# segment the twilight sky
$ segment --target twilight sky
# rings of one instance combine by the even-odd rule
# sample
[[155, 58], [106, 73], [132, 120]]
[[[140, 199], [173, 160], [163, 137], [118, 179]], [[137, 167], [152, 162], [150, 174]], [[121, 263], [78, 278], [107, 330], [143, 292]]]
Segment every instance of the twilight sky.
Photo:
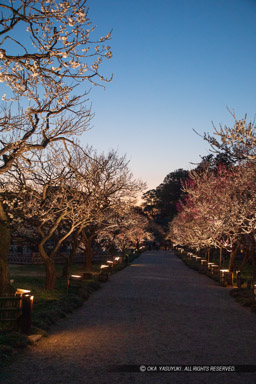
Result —
[[209, 154], [209, 145], [193, 132], [193, 128], [200, 133], [213, 131], [212, 123], [232, 125], [233, 120], [226, 108], [236, 111], [237, 118], [243, 118], [246, 112], [249, 120], [254, 120], [256, 109], [256, 0], [88, 0], [90, 19], [97, 27], [97, 35], [103, 35], [113, 29], [111, 44], [113, 59], [106, 62], [102, 67], [104, 74], [114, 74], [113, 82], [104, 89], [98, 87], [91, 90], [90, 99], [95, 116], [92, 123], [93, 128], [82, 136], [82, 143], [92, 145], [99, 151], [117, 149], [120, 155], [126, 154], [130, 162], [130, 167], [135, 177], [147, 182], [148, 189], [157, 187], [169, 172], [179, 168], [190, 169], [194, 167], [189, 162], [200, 162], [200, 155]]

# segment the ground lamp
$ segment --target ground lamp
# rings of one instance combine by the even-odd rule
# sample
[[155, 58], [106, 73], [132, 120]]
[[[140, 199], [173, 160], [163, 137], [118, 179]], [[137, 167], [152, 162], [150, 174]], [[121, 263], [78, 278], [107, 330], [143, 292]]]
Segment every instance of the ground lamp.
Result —
[[32, 316], [33, 304], [34, 296], [31, 295], [31, 291], [29, 290], [22, 289], [18, 288], [16, 292], [16, 296], [19, 296], [21, 299], [21, 316], [19, 320], [19, 326], [22, 332], [28, 334], [30, 331], [32, 323]]
[[229, 271], [229, 269], [221, 269], [220, 272], [221, 283], [224, 284], [226, 283], [232, 285], [232, 272]]
[[236, 272], [236, 282], [237, 288], [241, 288], [242, 283], [241, 272], [242, 271], [238, 270]]
[[109, 274], [109, 265], [103, 264], [100, 267], [99, 280], [102, 282], [106, 282], [108, 280]]
[[113, 261], [108, 260], [107, 263], [109, 267], [110, 270], [112, 270], [113, 266]]
[[26, 294], [30, 294], [31, 292], [31, 290], [22, 289], [18, 288], [16, 291], [16, 296], [21, 296], [21, 297]]
[[76, 288], [80, 288], [81, 287], [81, 283], [82, 277], [81, 275], [70, 275], [68, 281], [68, 289], [72, 287]]
[[208, 270], [211, 270], [211, 266], [215, 264], [211, 262], [208, 262]]
[[115, 257], [114, 260], [115, 263], [119, 263], [120, 261], [120, 257]]
[[82, 278], [82, 276], [80, 275], [70, 275], [71, 280], [72, 279], [76, 279], [77, 280]]
[[100, 267], [101, 272], [104, 272], [108, 270], [109, 268], [109, 266], [105, 264], [102, 264]]

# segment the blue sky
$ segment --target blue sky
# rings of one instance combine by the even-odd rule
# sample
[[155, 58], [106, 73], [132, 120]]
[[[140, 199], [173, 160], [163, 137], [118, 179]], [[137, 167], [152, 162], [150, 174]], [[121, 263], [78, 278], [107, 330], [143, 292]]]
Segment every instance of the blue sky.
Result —
[[107, 86], [105, 92], [100, 86], [91, 90], [90, 99], [95, 116], [92, 123], [93, 128], [82, 136], [82, 143], [93, 145], [98, 151], [117, 149], [120, 155], [125, 154], [130, 161], [130, 167], [135, 177], [146, 181], [149, 189], [158, 186], [168, 173], [178, 168], [191, 169], [191, 163], [200, 161], [200, 155], [209, 154], [209, 145], [193, 132], [195, 128], [199, 133], [212, 132], [212, 123], [232, 125], [233, 120], [226, 108], [234, 109], [238, 118], [242, 118], [246, 112], [249, 119], [254, 119], [256, 107], [256, 0], [100, 0], [87, 0], [90, 8], [89, 16], [97, 28], [97, 35], [103, 35], [113, 29], [111, 44], [113, 55], [113, 59], [106, 62], [102, 67], [104, 74], [114, 74], [113, 82]]

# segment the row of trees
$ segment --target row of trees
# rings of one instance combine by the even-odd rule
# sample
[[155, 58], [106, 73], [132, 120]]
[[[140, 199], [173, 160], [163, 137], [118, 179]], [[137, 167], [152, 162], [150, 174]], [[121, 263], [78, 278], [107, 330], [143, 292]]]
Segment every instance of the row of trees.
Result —
[[[249, 261], [253, 264], [253, 278], [256, 280], [255, 244], [256, 238], [256, 154], [255, 150], [256, 138], [256, 124], [247, 123], [246, 118], [238, 121], [233, 113], [235, 123], [232, 128], [226, 127], [215, 128], [215, 136], [204, 135], [204, 139], [210, 143], [214, 151], [218, 154], [218, 158], [226, 161], [219, 161], [212, 166], [213, 162], [203, 162], [200, 167], [190, 173], [189, 178], [183, 183], [184, 199], [178, 203], [178, 214], [170, 224], [168, 237], [176, 244], [196, 249], [208, 248], [212, 247], [227, 250], [229, 254], [229, 267], [232, 271], [235, 267], [235, 258], [238, 252], [243, 251], [243, 260], [240, 269]], [[216, 136], [220, 138], [218, 141]]]
[[[112, 58], [112, 54], [108, 43], [111, 38], [111, 33], [101, 36], [96, 36], [95, 28], [88, 16], [87, 0], [12, 0], [0, 3], [0, 77], [2, 98], [0, 125], [0, 294], [7, 293], [9, 285], [8, 255], [11, 241], [28, 242], [38, 249], [46, 265], [46, 289], [54, 288], [56, 276], [54, 264], [54, 257], [64, 244], [68, 244], [71, 251], [66, 261], [66, 274], [69, 265], [79, 244], [83, 244], [88, 256], [91, 250], [90, 244], [96, 238], [107, 246], [114, 241], [125, 247], [125, 237], [130, 239], [140, 239], [141, 234], [134, 230], [134, 223], [139, 222], [141, 231], [146, 226], [145, 220], [132, 206], [135, 196], [143, 187], [142, 183], [133, 180], [124, 157], [120, 157], [113, 151], [107, 154], [98, 154], [91, 148], [82, 148], [76, 142], [75, 137], [86, 131], [93, 115], [88, 104], [88, 94], [89, 90], [85, 90], [84, 84], [101, 85], [112, 80], [112, 75], [108, 77], [101, 74], [101, 66], [104, 60]], [[91, 259], [87, 257], [89, 269]]]
[[48, 151], [41, 153], [35, 152], [31, 157], [29, 164], [22, 159], [16, 160], [11, 169], [0, 178], [1, 188], [2, 204], [7, 219], [1, 232], [4, 239], [9, 239], [12, 232], [12, 241], [33, 245], [34, 249], [38, 249], [46, 267], [46, 289], [53, 289], [55, 284], [56, 276], [54, 261], [55, 256], [64, 245], [69, 245], [70, 253], [66, 255], [66, 274], [77, 250], [80, 245], [84, 248], [86, 259], [86, 269], [91, 271], [92, 255], [92, 241], [97, 240], [105, 247], [114, 247], [122, 250], [129, 244], [138, 242], [146, 235], [147, 221], [145, 217], [134, 208], [136, 196], [144, 187], [142, 182], [134, 180], [129, 170], [125, 157], [120, 157], [114, 152], [99, 155], [91, 148], [83, 149], [79, 146], [66, 147], [64, 152], [61, 147], [49, 147]]

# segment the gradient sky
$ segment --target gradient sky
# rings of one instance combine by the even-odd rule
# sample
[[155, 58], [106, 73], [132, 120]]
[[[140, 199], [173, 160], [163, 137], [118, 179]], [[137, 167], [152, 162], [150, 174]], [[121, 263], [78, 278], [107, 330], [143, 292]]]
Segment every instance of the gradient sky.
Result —
[[168, 173], [179, 168], [190, 169], [194, 167], [190, 164], [200, 162], [200, 155], [209, 154], [209, 145], [193, 132], [193, 128], [200, 133], [213, 131], [212, 123], [232, 125], [233, 120], [226, 107], [235, 111], [237, 118], [243, 118], [246, 112], [249, 120], [254, 120], [256, 108], [256, 0], [87, 0], [90, 8], [89, 16], [97, 28], [97, 34], [105, 34], [113, 29], [111, 44], [113, 55], [113, 59], [106, 62], [102, 67], [104, 74], [114, 74], [113, 82], [104, 89], [98, 87], [91, 90], [90, 99], [95, 116], [92, 123], [93, 128], [82, 136], [82, 143], [93, 145], [98, 151], [117, 149], [120, 155], [125, 154], [130, 161], [130, 167], [135, 177], [147, 182], [149, 189], [154, 188], [160, 184]]

